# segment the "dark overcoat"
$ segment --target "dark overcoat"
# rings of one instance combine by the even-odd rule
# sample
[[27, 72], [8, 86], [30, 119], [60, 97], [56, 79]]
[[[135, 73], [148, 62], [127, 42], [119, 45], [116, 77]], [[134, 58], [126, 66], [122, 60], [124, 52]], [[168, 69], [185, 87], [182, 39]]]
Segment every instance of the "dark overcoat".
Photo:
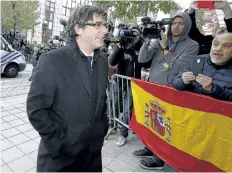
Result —
[[108, 77], [108, 65], [107, 60], [97, 49], [94, 53], [92, 67], [86, 56], [80, 50], [74, 39], [69, 45], [46, 53], [42, 55], [35, 69], [27, 100], [27, 111], [29, 119], [34, 128], [39, 132], [41, 139], [38, 152], [37, 167], [37, 172], [56, 172], [60, 171], [71, 172], [77, 172], [86, 171], [97, 172], [102, 170], [101, 157], [101, 149], [103, 145], [104, 139], [108, 129], [108, 120], [106, 112], [106, 92]]

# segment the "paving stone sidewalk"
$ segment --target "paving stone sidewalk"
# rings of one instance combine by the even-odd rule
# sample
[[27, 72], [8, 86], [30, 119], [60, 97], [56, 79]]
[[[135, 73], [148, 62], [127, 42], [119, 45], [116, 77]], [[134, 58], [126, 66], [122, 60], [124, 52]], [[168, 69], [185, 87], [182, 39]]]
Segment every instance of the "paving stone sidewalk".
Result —
[[[29, 79], [32, 68], [30, 64], [25, 71], [21, 73], [17, 78], [13, 79], [2, 78], [1, 81], [1, 172], [36, 172], [36, 165], [37, 155], [40, 138], [37, 132], [34, 130], [27, 117], [26, 110], [26, 99], [30, 84]], [[103, 166], [103, 172], [156, 172], [154, 171], [149, 171], [142, 169], [139, 165], [139, 159], [133, 157], [132, 154], [133, 150], [142, 149], [144, 146], [138, 139], [134, 134], [125, 146], [119, 148], [115, 146], [118, 134], [113, 134], [105, 141], [102, 152]], [[166, 164], [163, 172], [173, 172], [174, 170], [168, 166]]]

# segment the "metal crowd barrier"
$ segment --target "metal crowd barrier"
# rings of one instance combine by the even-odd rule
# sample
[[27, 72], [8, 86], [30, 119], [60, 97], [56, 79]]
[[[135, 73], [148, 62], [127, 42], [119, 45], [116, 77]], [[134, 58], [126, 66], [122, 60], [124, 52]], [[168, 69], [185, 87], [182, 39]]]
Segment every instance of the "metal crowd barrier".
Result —
[[[109, 82], [107, 92], [108, 100], [107, 98], [108, 109], [108, 113], [110, 128], [107, 135], [106, 135], [105, 139], [108, 139], [109, 136], [119, 128], [123, 126], [127, 128], [129, 137], [130, 139], [132, 132], [129, 127], [129, 124], [132, 112], [131, 113], [132, 107], [132, 105], [128, 104], [131, 102], [133, 105], [132, 101], [131, 84], [131, 78], [126, 76], [124, 76], [117, 74], [115, 74], [110, 77], [109, 78]], [[125, 117], [123, 116], [125, 113], [127, 108], [128, 112], [129, 110], [128, 115], [130, 116]], [[128, 123], [124, 123], [126, 122], [126, 118]], [[128, 103], [127, 105], [124, 103]]]

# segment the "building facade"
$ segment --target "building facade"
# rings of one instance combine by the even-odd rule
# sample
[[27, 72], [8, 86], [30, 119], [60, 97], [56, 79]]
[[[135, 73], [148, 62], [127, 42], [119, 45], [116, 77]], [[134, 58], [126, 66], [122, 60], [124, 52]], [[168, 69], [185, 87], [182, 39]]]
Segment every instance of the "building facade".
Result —
[[33, 30], [26, 31], [25, 35], [27, 39], [30, 43], [45, 44], [49, 42], [54, 36], [62, 36], [64, 31], [64, 26], [60, 24], [60, 19], [63, 19], [68, 20], [72, 10], [81, 5], [84, 5], [91, 4], [91, 0], [39, 0], [40, 4], [38, 8], [40, 16], [38, 20], [39, 24], [35, 26]]

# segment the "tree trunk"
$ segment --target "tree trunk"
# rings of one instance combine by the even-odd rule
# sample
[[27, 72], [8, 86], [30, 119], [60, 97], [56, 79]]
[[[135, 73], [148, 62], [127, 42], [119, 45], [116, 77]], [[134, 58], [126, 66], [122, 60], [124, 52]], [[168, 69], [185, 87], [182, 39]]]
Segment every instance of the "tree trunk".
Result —
[[15, 33], [16, 30], [16, 25], [17, 25], [15, 21], [14, 25], [14, 29], [13, 27]]
[[[15, 14], [14, 17], [14, 24], [13, 25], [14, 29], [13, 27], [15, 33], [16, 29], [17, 23], [17, 18]], [[16, 4], [16, 1], [11, 1], [12, 5], [12, 8], [15, 13]]]
[[143, 16], [144, 14], [144, 4], [145, 6], [144, 2], [141, 2], [141, 6], [139, 16]]
[[141, 5], [139, 16], [147, 16], [148, 14], [148, 2], [147, 1], [143, 1], [142, 0]]
[[[148, 9], [148, 4], [146, 4], [145, 12], [145, 16], [148, 16], [148, 11], [149, 7]], [[146, 3], [147, 3], [147, 2], [146, 1]]]

